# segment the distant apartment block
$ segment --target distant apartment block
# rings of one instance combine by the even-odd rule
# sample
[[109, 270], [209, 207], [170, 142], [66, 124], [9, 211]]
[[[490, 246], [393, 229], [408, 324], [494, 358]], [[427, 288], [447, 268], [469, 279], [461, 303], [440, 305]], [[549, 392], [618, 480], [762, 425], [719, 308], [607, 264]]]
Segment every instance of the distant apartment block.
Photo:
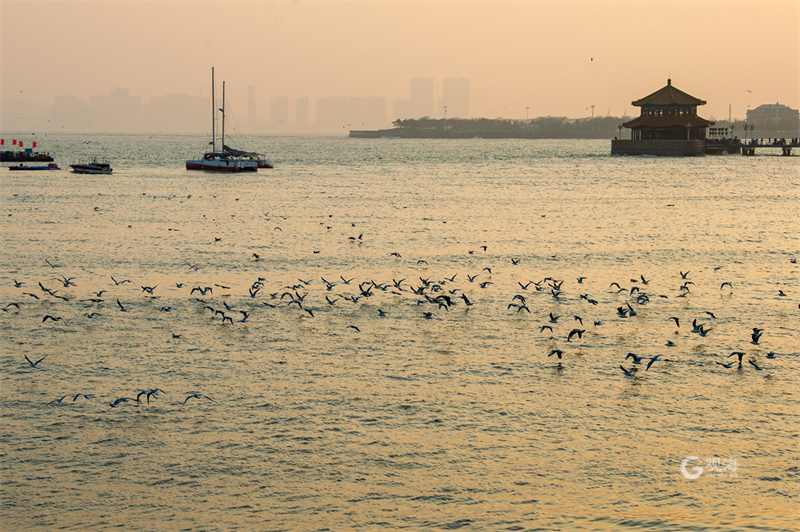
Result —
[[128, 89], [113, 89], [109, 95], [90, 96], [89, 105], [89, 129], [98, 132], [139, 132], [142, 128], [142, 107], [141, 96], [131, 96]]
[[369, 97], [365, 98], [351, 97], [328, 97], [317, 99], [317, 114], [316, 129], [320, 131], [345, 133], [351, 129], [380, 129], [386, 127], [387, 116], [386, 111], [386, 99], [382, 97]]
[[270, 127], [273, 129], [284, 129], [288, 127], [289, 119], [289, 102], [288, 97], [282, 96], [273, 98], [270, 103]]
[[299, 130], [303, 131], [309, 129], [309, 101], [308, 97], [301, 97], [296, 99], [296, 125]]
[[76, 130], [85, 130], [87, 127], [89, 107], [87, 103], [75, 96], [60, 95], [54, 98], [54, 105], [50, 107], [49, 112], [51, 123], [56, 131], [63, 130], [67, 131]]
[[410, 102], [411, 112], [417, 117], [432, 117], [434, 108], [434, 85], [433, 78], [415, 78], [411, 80]]
[[469, 109], [469, 78], [447, 78], [443, 80], [443, 97], [439, 104], [440, 117], [444, 117], [444, 107], [447, 107], [446, 113], [448, 118], [470, 118]]
[[393, 111], [392, 115], [394, 120], [415, 118], [432, 117], [433, 114], [434, 90], [433, 78], [415, 78], [411, 80], [410, 99], [396, 100], [393, 103]]
[[182, 133], [202, 131], [211, 129], [210, 106], [210, 98], [180, 94], [168, 94], [163, 97], [153, 97], [149, 103], [145, 103], [142, 108], [143, 131], [174, 133]]

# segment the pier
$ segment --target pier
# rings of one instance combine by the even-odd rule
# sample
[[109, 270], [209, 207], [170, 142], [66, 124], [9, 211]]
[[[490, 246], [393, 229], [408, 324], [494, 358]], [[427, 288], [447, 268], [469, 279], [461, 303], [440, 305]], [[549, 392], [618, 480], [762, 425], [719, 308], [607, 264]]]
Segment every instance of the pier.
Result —
[[790, 157], [792, 148], [800, 148], [800, 138], [787, 139], [783, 138], [779, 139], [773, 139], [750, 139], [749, 141], [745, 141], [741, 146], [741, 151], [742, 155], [750, 156], [755, 155], [756, 149], [779, 149], [782, 151], [781, 155]]
[[775, 149], [780, 149], [783, 156], [790, 156], [793, 148], [800, 148], [800, 138], [784, 139], [786, 138], [750, 139], [743, 140], [739, 139], [721, 138], [723, 139], [706, 139], [704, 147], [705, 153], [710, 155], [725, 154], [736, 154], [740, 153], [747, 156], [752, 156], [756, 154], [756, 150]]

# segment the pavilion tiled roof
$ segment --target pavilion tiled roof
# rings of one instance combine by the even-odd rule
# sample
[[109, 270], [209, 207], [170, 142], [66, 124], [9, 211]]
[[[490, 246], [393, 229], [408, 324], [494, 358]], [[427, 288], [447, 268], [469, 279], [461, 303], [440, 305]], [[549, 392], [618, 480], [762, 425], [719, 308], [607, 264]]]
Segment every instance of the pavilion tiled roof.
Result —
[[655, 92], [639, 100], [632, 102], [632, 105], [640, 107], [645, 106], [671, 106], [675, 105], [686, 106], [692, 106], [705, 105], [706, 101], [701, 100], [690, 95], [678, 89], [671, 85], [671, 79], [668, 79], [667, 85]]
[[622, 125], [625, 127], [631, 129], [642, 126], [652, 128], [687, 127], [687, 124], [694, 128], [699, 127], [709, 127], [714, 126], [715, 122], [710, 121], [695, 115], [696, 116], [665, 116], [661, 117], [651, 116], [640, 116]]

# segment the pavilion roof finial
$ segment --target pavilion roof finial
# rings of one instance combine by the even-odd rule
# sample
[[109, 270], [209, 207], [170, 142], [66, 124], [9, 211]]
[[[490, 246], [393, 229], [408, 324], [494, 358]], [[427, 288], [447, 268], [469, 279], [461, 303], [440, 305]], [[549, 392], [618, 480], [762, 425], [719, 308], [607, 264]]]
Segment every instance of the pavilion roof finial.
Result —
[[671, 86], [671, 78], [668, 78], [667, 83], [668, 86]]

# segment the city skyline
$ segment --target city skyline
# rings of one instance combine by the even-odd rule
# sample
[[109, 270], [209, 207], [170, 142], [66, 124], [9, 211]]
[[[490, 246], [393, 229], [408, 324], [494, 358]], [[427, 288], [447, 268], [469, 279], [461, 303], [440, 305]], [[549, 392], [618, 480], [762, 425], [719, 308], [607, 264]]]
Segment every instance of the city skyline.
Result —
[[[92, 96], [124, 88], [144, 102], [173, 93], [209, 98], [209, 70], [215, 65], [218, 80], [227, 80], [229, 103], [241, 122], [247, 122], [249, 87], [254, 86], [262, 115], [273, 97], [309, 98], [313, 123], [315, 101], [331, 97], [359, 98], [384, 97], [388, 103], [385, 116], [391, 118], [393, 101], [409, 99], [408, 79], [436, 78], [435, 107], [442, 98], [440, 79], [469, 78], [469, 113], [470, 117], [590, 116], [592, 105], [597, 116], [632, 114], [630, 101], [663, 85], [669, 76], [679, 88], [708, 102], [704, 112], [712, 119], [727, 118], [730, 105], [734, 117], [744, 117], [748, 109], [769, 102], [797, 108], [800, 101], [800, 5], [796, 2], [521, 2], [494, 4], [479, 2], [286, 2], [196, 2], [21, 2], [12, 0], [1, 3], [2, 107], [49, 108], [57, 96], [72, 95], [85, 102]], [[238, 31], [245, 19], [256, 26], [263, 24], [270, 31]], [[19, 129], [16, 123], [1, 125], [4, 130]], [[75, 27], [91, 27], [93, 31], [75, 32]]]
[[[411, 100], [396, 100], [390, 106], [385, 97], [326, 96], [314, 99], [313, 121], [308, 97], [298, 97], [291, 104], [288, 96], [274, 96], [268, 100], [258, 97], [255, 85], [248, 86], [246, 114], [234, 113], [226, 96], [227, 116], [237, 129], [249, 132], [338, 132], [344, 128], [387, 128], [397, 119], [430, 117], [441, 118], [445, 116], [445, 103], [449, 106], [449, 118], [469, 118], [469, 78], [440, 80], [441, 89], [435, 93], [443, 95], [434, 110], [434, 78], [413, 78], [411, 82]], [[210, 130], [211, 97], [174, 93], [153, 97], [148, 101], [124, 88], [114, 88], [108, 94], [92, 95], [85, 101], [74, 95], [57, 95], [48, 107], [35, 106], [24, 102], [11, 102], [3, 107], [2, 120], [14, 124], [18, 116], [24, 126], [19, 130], [123, 132], [160, 132], [189, 133]], [[221, 107], [221, 95], [218, 87], [214, 109]]]
[[[244, 133], [346, 133], [351, 130], [390, 128], [396, 120], [427, 118], [487, 118], [469, 116], [469, 78], [449, 78], [440, 81], [442, 96], [434, 109], [434, 78], [411, 78], [410, 83], [410, 98], [388, 102], [383, 96], [371, 98], [332, 96], [313, 99], [313, 113], [308, 96], [291, 100], [286, 96], [276, 96], [266, 100], [257, 97], [255, 85], [247, 87], [247, 113], [235, 113], [228, 107], [226, 114], [231, 129]], [[148, 101], [124, 88], [117, 88], [104, 95], [90, 95], [87, 102], [73, 95], [58, 95], [51, 106], [42, 109], [25, 103], [3, 107], [4, 123], [13, 122], [14, 114], [29, 115], [23, 123], [33, 127], [21, 128], [15, 131], [78, 132], [209, 133], [211, 128], [210, 97], [172, 93], [153, 97]], [[745, 116], [730, 116], [733, 121], [744, 120], [766, 124], [763, 109], [784, 109], [795, 115], [798, 111], [783, 104], [766, 102], [747, 110]], [[510, 120], [549, 118], [551, 115], [531, 116], [527, 108], [525, 117], [495, 117]], [[596, 116], [630, 116], [627, 112], [623, 115], [612, 115], [609, 108], [605, 115], [598, 112]], [[221, 106], [221, 96], [218, 90], [216, 110]], [[554, 117], [575, 120], [589, 117]], [[595, 109], [587, 109], [594, 118]], [[715, 119], [724, 122], [728, 117]], [[781, 119], [769, 119], [777, 123]]]

